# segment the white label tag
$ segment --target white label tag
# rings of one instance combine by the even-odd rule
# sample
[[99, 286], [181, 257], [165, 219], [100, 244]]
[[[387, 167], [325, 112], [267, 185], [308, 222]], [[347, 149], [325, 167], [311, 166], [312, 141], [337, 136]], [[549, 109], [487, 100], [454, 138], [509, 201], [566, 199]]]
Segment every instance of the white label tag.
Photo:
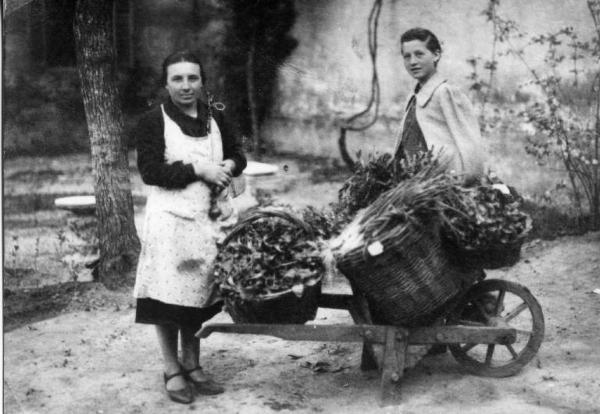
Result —
[[505, 195], [509, 195], [511, 194], [509, 188], [504, 184], [493, 184], [492, 187], [500, 191]]
[[367, 247], [367, 249], [368, 253], [373, 257], [382, 254], [384, 250], [384, 248], [381, 242], [377, 241], [372, 243]]

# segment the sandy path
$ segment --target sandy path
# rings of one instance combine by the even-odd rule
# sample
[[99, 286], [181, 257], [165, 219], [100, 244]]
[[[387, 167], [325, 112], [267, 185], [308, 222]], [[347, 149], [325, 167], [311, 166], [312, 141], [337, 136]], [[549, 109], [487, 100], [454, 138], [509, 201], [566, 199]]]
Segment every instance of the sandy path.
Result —
[[[450, 354], [424, 358], [415, 368], [408, 371], [402, 382], [402, 399], [396, 407], [379, 408], [377, 404], [378, 375], [359, 370], [360, 348], [358, 344], [303, 342], [289, 342], [269, 337], [215, 334], [203, 342], [202, 359], [204, 366], [227, 386], [227, 393], [218, 396], [201, 398], [188, 408], [170, 402], [163, 393], [157, 347], [152, 327], [132, 324], [134, 311], [130, 308], [70, 313], [9, 332], [4, 337], [4, 385], [6, 413], [170, 413], [186, 411], [209, 413], [267, 413], [271, 412], [376, 413], [585, 413], [600, 412], [600, 296], [591, 292], [600, 286], [600, 232], [579, 237], [568, 237], [549, 242], [531, 243], [524, 251], [524, 260], [511, 269], [489, 272], [489, 277], [509, 279], [527, 285], [541, 303], [546, 317], [546, 339], [537, 357], [517, 376], [501, 379], [476, 377], [463, 373]], [[316, 323], [352, 323], [346, 312], [321, 309]], [[316, 373], [302, 365], [327, 361], [332, 372]], [[212, 321], [225, 322], [230, 318], [222, 312]]]

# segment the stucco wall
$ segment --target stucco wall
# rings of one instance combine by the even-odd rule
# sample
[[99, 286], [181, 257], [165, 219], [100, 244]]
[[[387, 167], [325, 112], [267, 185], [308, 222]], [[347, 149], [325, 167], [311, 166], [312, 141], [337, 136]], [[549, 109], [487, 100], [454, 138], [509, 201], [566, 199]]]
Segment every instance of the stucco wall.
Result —
[[[299, 45], [280, 72], [277, 103], [263, 133], [279, 150], [296, 152], [337, 155], [338, 119], [362, 110], [369, 100], [371, 71], [367, 42], [367, 19], [373, 2], [358, 0], [296, 0], [298, 17], [292, 33], [299, 41]], [[365, 133], [351, 133], [347, 140], [350, 153], [390, 149], [394, 133], [398, 127], [402, 104], [414, 82], [405, 72], [400, 55], [399, 39], [402, 32], [414, 26], [429, 27], [440, 39], [444, 50], [439, 70], [457, 85], [468, 89], [467, 75], [472, 71], [466, 60], [473, 56], [490, 59], [493, 29], [481, 12], [487, 7], [487, 0], [384, 0], [379, 24], [378, 55], [378, 70], [381, 88], [381, 119]], [[546, 33], [567, 26], [574, 26], [584, 39], [592, 36], [593, 28], [585, 0], [502, 0], [499, 9], [502, 16], [516, 20], [522, 29], [531, 34]], [[514, 58], [501, 56], [496, 85], [510, 98], [519, 83], [529, 78], [523, 65]], [[533, 49], [527, 59], [535, 65], [541, 61], [540, 49]]]
[[[370, 0], [296, 0], [297, 20], [291, 32], [300, 44], [280, 70], [274, 108], [263, 129], [264, 136], [277, 150], [318, 155], [337, 156], [338, 120], [365, 108], [370, 94], [371, 67], [367, 44], [367, 20], [372, 4]], [[413, 82], [405, 72], [400, 56], [399, 37], [409, 27], [422, 26], [432, 29], [442, 41], [444, 50], [439, 70], [455, 83], [467, 89], [470, 68], [466, 61], [471, 56], [490, 59], [492, 39], [491, 26], [482, 14], [489, 0], [383, 0], [378, 35], [378, 69], [381, 87], [381, 117], [375, 125], [364, 133], [349, 133], [347, 141], [351, 153], [390, 149], [400, 120], [402, 105]], [[218, 96], [226, 89], [219, 65], [225, 37], [231, 17], [220, 0], [137, 0], [132, 2], [135, 32], [133, 45], [136, 64], [158, 76], [162, 59], [174, 50], [188, 48], [198, 51], [205, 63], [211, 87]], [[523, 30], [531, 34], [547, 33], [565, 26], [573, 26], [585, 40], [591, 37], [593, 29], [585, 0], [501, 0], [499, 10], [502, 15], [516, 20]], [[26, 72], [35, 65], [31, 55], [28, 17], [26, 13], [18, 13], [5, 20], [4, 45], [4, 86], [10, 86], [20, 73]], [[518, 83], [529, 78], [522, 64], [512, 57], [501, 57], [496, 85], [510, 98]], [[499, 141], [498, 134], [485, 137], [493, 156], [504, 169], [518, 171], [518, 165], [511, 163], [517, 147], [523, 157], [522, 142]], [[539, 49], [527, 58], [534, 63], [542, 58]], [[143, 82], [152, 82], [145, 70], [141, 75]], [[157, 83], [152, 88], [162, 89]]]

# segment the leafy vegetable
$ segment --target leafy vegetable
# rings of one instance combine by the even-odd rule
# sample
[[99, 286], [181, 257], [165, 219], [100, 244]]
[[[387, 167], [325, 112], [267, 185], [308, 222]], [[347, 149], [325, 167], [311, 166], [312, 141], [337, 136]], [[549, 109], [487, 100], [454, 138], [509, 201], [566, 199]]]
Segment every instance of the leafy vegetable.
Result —
[[245, 299], [262, 297], [290, 290], [301, 294], [303, 287], [316, 284], [320, 279], [324, 271], [324, 265], [320, 253], [320, 247], [314, 236], [302, 228], [279, 217], [265, 217], [245, 223], [241, 231], [225, 245], [221, 247], [215, 262], [214, 275], [220, 283], [222, 294], [241, 297]]
[[432, 151], [421, 153], [410, 158], [395, 158], [389, 153], [377, 156], [370, 155], [367, 161], [360, 159], [351, 177], [345, 181], [338, 194], [339, 204], [338, 210], [350, 216], [354, 215], [357, 211], [370, 205], [383, 193], [393, 188], [401, 182], [413, 176], [426, 167], [436, 162]]
[[458, 246], [466, 250], [485, 250], [495, 247], [521, 244], [528, 230], [527, 225], [528, 216], [519, 210], [520, 204], [512, 195], [505, 195], [499, 190], [488, 184], [471, 189], [461, 189], [462, 197], [457, 198], [457, 202], [453, 209], [444, 209], [445, 223], [444, 229], [446, 236]]
[[338, 204], [332, 203], [327, 207], [319, 209], [312, 206], [307, 207], [301, 211], [302, 218], [313, 230], [315, 232], [316, 236], [322, 239], [329, 239], [339, 234], [345, 225], [350, 222], [350, 217], [342, 210]]
[[443, 168], [432, 163], [411, 177], [407, 178], [390, 190], [382, 194], [378, 199], [365, 209], [364, 213], [357, 219], [366, 240], [373, 241], [379, 238], [399, 237], [406, 230], [407, 224], [428, 225], [434, 222], [440, 222], [442, 233], [458, 247], [465, 250], [485, 250], [496, 247], [520, 245], [527, 231], [527, 215], [519, 210], [519, 202], [511, 196], [502, 194], [499, 190], [493, 187], [492, 180], [486, 177], [483, 184], [476, 187], [467, 188], [462, 185], [462, 181], [446, 172]]

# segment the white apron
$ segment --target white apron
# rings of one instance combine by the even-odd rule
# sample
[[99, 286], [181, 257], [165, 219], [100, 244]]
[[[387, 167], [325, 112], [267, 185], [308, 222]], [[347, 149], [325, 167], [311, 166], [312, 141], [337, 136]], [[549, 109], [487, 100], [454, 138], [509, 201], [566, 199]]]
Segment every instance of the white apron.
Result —
[[[210, 202], [210, 188], [202, 180], [190, 184], [183, 189], [167, 189], [152, 185], [147, 201], [142, 237], [142, 247], [138, 264], [134, 294], [135, 298], [150, 298], [171, 304], [194, 307], [206, 307], [215, 303], [218, 299], [210, 270], [217, 252], [216, 241], [224, 237], [223, 229], [235, 223], [237, 215], [226, 193], [220, 198], [219, 205], [223, 213], [215, 222], [208, 217]], [[205, 137], [191, 137], [184, 134], [181, 129], [165, 112], [161, 106], [164, 123], [165, 159], [168, 164], [177, 161], [188, 163], [200, 160], [206, 162], [217, 163], [223, 160], [221, 134], [215, 121], [211, 118], [211, 132]]]

